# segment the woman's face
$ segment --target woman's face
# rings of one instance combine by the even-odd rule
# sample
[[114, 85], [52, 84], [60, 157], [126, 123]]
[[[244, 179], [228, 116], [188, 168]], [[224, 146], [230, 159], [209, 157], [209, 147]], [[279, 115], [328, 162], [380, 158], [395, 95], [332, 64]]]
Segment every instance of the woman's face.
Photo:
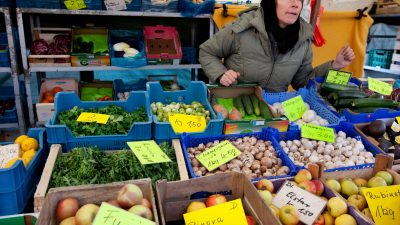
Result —
[[285, 28], [287, 26], [295, 23], [299, 16], [302, 8], [302, 0], [276, 0], [276, 8], [279, 25], [281, 28]]

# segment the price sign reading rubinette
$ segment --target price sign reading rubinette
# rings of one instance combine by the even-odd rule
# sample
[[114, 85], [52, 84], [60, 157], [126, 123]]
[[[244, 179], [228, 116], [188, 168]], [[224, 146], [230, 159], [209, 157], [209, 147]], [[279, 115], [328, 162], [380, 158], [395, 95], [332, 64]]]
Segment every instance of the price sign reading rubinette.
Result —
[[301, 137], [324, 141], [334, 143], [335, 141], [335, 137], [334, 130], [335, 129], [326, 127], [309, 124], [303, 124], [301, 128]]
[[186, 133], [195, 132], [203, 132], [206, 128], [206, 121], [204, 116], [199, 116], [180, 114], [170, 113], [169, 116], [169, 121], [175, 133], [179, 133], [188, 132]]

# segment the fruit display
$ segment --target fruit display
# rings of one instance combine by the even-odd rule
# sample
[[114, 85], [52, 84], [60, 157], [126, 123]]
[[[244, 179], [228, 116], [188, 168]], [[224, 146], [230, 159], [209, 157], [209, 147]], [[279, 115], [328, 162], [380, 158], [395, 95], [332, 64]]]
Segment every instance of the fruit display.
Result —
[[311, 163], [324, 162], [324, 170], [329, 169], [374, 163], [375, 159], [372, 153], [366, 150], [362, 141], [355, 138], [347, 137], [343, 131], [339, 131], [336, 135], [335, 143], [330, 143], [322, 141], [317, 141], [304, 138], [297, 140], [280, 141], [280, 145], [284, 151], [295, 164], [299, 166], [306, 166]]
[[57, 86], [55, 87], [50, 90], [45, 91], [42, 97], [41, 98], [40, 103], [54, 103], [54, 100], [55, 96], [58, 92], [62, 92], [64, 88]]
[[[69, 225], [73, 224], [80, 225], [89, 225], [93, 223], [100, 208], [101, 202], [95, 202], [100, 204], [88, 203], [84, 204], [80, 203], [81, 199], [76, 198], [72, 197], [67, 197], [58, 201], [56, 206], [55, 213], [55, 217], [59, 225]], [[152, 209], [156, 206], [153, 206], [149, 200], [144, 197], [144, 194], [139, 186], [130, 183], [124, 185], [118, 192], [114, 194], [116, 196], [106, 202], [116, 207], [124, 209], [128, 212], [152, 221], [155, 220]]]
[[169, 120], [168, 115], [169, 117], [169, 113], [176, 113], [190, 115], [200, 116], [204, 116], [206, 120], [206, 122], [210, 121], [211, 118], [210, 111], [205, 108], [201, 103], [194, 101], [190, 104], [188, 104], [173, 102], [169, 104], [164, 104], [160, 102], [155, 102], [151, 103], [151, 109], [153, 114], [157, 116], [157, 121], [162, 122], [168, 122]]
[[3, 168], [8, 169], [6, 168], [11, 168], [14, 164], [20, 160], [21, 160], [26, 168], [27, 168], [39, 149], [39, 141], [34, 138], [30, 137], [26, 135], [20, 135], [15, 139], [14, 144], [18, 144], [19, 148], [19, 151], [15, 151], [15, 154], [11, 153], [7, 151], [4, 152], [0, 151], [0, 169]]
[[[311, 173], [307, 170], [300, 170], [293, 180], [294, 180], [297, 186], [327, 201], [326, 207], [312, 225], [357, 225], [357, 223], [360, 218], [356, 218], [356, 214], [349, 208], [345, 200], [339, 197], [335, 197], [334, 193], [326, 189], [325, 186], [321, 180], [313, 179]], [[286, 180], [271, 180], [263, 179], [256, 182], [255, 186], [259, 193], [265, 204], [268, 205], [283, 225], [294, 225], [303, 224], [300, 220], [300, 212], [293, 205], [286, 205], [280, 208], [278, 208], [272, 204], [273, 200], [277, 192], [284, 182]]]
[[212, 142], [202, 143], [195, 147], [189, 148], [186, 149], [193, 171], [196, 176], [205, 176], [230, 171], [241, 172], [251, 179], [272, 176], [277, 176], [288, 175], [290, 171], [289, 167], [283, 164], [282, 159], [278, 157], [278, 155], [270, 141], [266, 141], [249, 136], [244, 136], [246, 137], [229, 140], [234, 146], [242, 152], [242, 154], [227, 163], [222, 165], [214, 171], [208, 171], [195, 157], [220, 143], [220, 141], [216, 140]]

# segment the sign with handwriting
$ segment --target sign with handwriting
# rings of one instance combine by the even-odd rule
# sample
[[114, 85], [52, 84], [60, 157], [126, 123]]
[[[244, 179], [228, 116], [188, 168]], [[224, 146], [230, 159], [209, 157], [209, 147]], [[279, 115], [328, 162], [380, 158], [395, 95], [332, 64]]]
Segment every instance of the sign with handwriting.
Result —
[[393, 85], [390, 84], [370, 77], [368, 77], [368, 89], [369, 89], [375, 92], [379, 93], [383, 95], [391, 95], [391, 94], [393, 90]]
[[327, 201], [297, 186], [294, 182], [290, 181], [285, 181], [285, 182], [277, 193], [275, 197], [272, 202], [272, 204], [279, 208], [280, 208], [286, 205], [293, 205], [298, 211], [300, 215], [300, 221], [308, 225], [312, 225], [319, 216], [324, 209], [327, 203]]
[[155, 225], [156, 223], [152, 221], [134, 214], [129, 212], [125, 210], [114, 206], [105, 202], [103, 202], [100, 207], [98, 212], [93, 223], [93, 225], [129, 225], [133, 224], [138, 225]]
[[347, 86], [348, 83], [352, 75], [352, 73], [348, 72], [333, 70], [329, 70], [328, 73], [327, 77], [325, 82], [330, 83], [338, 84], [340, 85]]
[[399, 206], [400, 198], [400, 185], [394, 185], [392, 186], [388, 186], [372, 188], [362, 189], [363, 193], [366, 199], [373, 218], [376, 225], [400, 225], [400, 204]]
[[220, 204], [200, 210], [188, 213], [183, 215], [186, 225], [214, 224], [223, 225], [248, 225], [246, 218], [241, 199], [237, 199], [232, 201]]
[[128, 9], [127, 8], [125, 1], [126, 0], [104, 0], [104, 4], [105, 4], [107, 10], [112, 11], [116, 11]]
[[334, 129], [332, 128], [310, 124], [306, 124], [306, 123], [302, 125], [301, 130], [301, 137], [306, 138], [334, 143], [335, 141], [335, 136]]
[[239, 150], [228, 141], [226, 140], [219, 144], [200, 154], [196, 156], [196, 157], [203, 166], [207, 168], [208, 171], [212, 171], [222, 165], [230, 161], [235, 158], [241, 154], [241, 151]]
[[8, 144], [10, 145], [6, 145], [0, 146], [0, 168], [4, 168], [5, 166], [11, 159], [20, 157], [20, 145], [18, 144]]
[[170, 113], [169, 116], [169, 121], [175, 133], [179, 133], [188, 132], [186, 133], [193, 132], [203, 132], [206, 128], [206, 121], [204, 116], [198, 116], [182, 114]]
[[107, 123], [110, 116], [110, 115], [94, 113], [82, 112], [77, 119], [78, 122], [94, 122], [102, 124], [106, 124]]
[[156, 143], [153, 139], [149, 141], [143, 141], [127, 142], [128, 145], [131, 149], [142, 165], [148, 164], [161, 163], [168, 162], [172, 161], [170, 159], [162, 150]]
[[85, 0], [66, 0], [65, 2], [64, 0], [64, 5], [65, 5], [67, 9], [72, 10], [78, 10], [83, 9], [87, 7], [84, 1]]
[[302, 117], [302, 116], [307, 109], [301, 96], [297, 96], [295, 97], [290, 99], [283, 102], [282, 101], [282, 106], [286, 113], [286, 115], [290, 121], [294, 121]]

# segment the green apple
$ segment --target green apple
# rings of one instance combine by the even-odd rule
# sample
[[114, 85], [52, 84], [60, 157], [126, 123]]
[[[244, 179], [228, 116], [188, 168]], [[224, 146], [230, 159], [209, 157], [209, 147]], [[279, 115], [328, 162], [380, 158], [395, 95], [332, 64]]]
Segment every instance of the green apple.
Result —
[[359, 210], [361, 211], [367, 207], [367, 202], [364, 196], [360, 195], [351, 195], [348, 199], [349, 204], [353, 205], [355, 207]]
[[330, 179], [326, 181], [326, 183], [328, 186], [330, 188], [339, 193], [340, 193], [341, 189], [341, 187], [340, 183], [336, 180], [332, 179]]
[[327, 207], [328, 211], [330, 214], [332, 216], [336, 218], [343, 214], [347, 213], [347, 205], [345, 201], [339, 197], [332, 197], [332, 198], [328, 200]]
[[271, 193], [269, 191], [265, 190], [258, 190], [258, 192], [261, 197], [265, 203], [265, 205], [266, 203], [269, 207], [272, 203], [273, 198]]
[[346, 180], [341, 183], [341, 193], [346, 196], [350, 196], [356, 194], [358, 194], [359, 191], [357, 185], [351, 180]]
[[387, 186], [387, 184], [385, 180], [381, 177], [372, 177], [368, 182], [368, 187], [371, 188], [378, 187]]
[[380, 171], [376, 173], [375, 176], [375, 177], [379, 177], [383, 178], [386, 182], [386, 183], [388, 186], [393, 184], [393, 177], [389, 172], [385, 171]]

